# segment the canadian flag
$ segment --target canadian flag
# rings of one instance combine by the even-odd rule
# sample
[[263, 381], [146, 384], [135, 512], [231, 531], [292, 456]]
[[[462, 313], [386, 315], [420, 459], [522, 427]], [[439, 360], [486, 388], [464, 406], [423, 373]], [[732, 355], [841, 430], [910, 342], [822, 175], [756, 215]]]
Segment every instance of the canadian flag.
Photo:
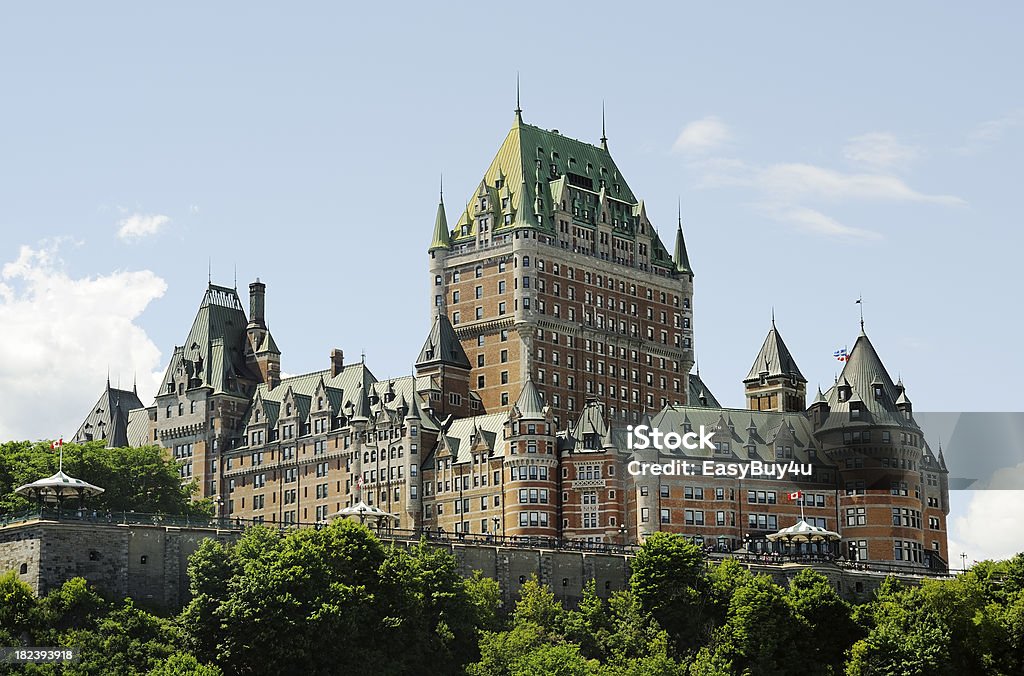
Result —
[[62, 438], [61, 438], [56, 441], [51, 442], [51, 449], [55, 450], [63, 446], [64, 443]]
[[793, 501], [801, 499], [804, 495], [802, 491], [797, 491], [795, 492], [788, 493], [788, 498]]

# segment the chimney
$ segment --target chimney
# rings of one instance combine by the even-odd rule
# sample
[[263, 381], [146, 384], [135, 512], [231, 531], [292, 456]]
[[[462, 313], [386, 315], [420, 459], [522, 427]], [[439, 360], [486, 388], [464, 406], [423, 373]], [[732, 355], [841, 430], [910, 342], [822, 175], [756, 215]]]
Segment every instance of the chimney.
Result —
[[344, 362], [343, 351], [340, 349], [332, 349], [330, 353], [331, 369], [331, 376], [333, 377], [339, 375], [342, 371], [344, 367]]
[[266, 285], [257, 278], [255, 282], [249, 284], [250, 316], [250, 326], [266, 327], [264, 311]]

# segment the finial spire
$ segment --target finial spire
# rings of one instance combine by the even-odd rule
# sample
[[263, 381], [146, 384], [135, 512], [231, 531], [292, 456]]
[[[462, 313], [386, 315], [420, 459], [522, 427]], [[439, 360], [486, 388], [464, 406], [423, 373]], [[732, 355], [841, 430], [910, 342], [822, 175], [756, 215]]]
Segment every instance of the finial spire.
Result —
[[208, 258], [208, 284], [212, 284], [212, 256]]
[[771, 311], [771, 318], [773, 330], [775, 327], [775, 315], [774, 306], [772, 306]]
[[682, 230], [681, 229], [681, 197], [677, 196], [677, 221], [678, 229]]
[[607, 139], [606, 128], [605, 107], [605, 103], [602, 99], [602, 134], [600, 139], [602, 148], [607, 150]]
[[234, 268], [233, 273], [233, 287], [236, 292], [237, 292], [237, 262], [235, 262], [233, 268]]
[[864, 333], [864, 317], [863, 310], [862, 295], [854, 302], [860, 306], [860, 323], [861, 333]]
[[522, 111], [520, 103], [520, 76], [517, 70], [516, 81], [516, 105], [515, 112], [517, 119], [521, 119], [521, 115]]
[[443, 203], [443, 170], [440, 174], [439, 185], [439, 192], [440, 202]]

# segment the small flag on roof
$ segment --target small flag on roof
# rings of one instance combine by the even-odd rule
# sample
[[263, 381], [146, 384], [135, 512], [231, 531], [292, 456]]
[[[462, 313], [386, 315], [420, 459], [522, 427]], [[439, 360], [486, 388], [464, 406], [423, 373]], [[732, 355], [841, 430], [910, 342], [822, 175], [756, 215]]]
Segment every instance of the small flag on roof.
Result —
[[793, 501], [799, 500], [803, 498], [804, 494], [802, 491], [798, 491], [794, 492], [788, 493], [788, 498]]
[[835, 351], [834, 354], [835, 358], [840, 361], [846, 361], [848, 358], [848, 353], [847, 348], [842, 348]]

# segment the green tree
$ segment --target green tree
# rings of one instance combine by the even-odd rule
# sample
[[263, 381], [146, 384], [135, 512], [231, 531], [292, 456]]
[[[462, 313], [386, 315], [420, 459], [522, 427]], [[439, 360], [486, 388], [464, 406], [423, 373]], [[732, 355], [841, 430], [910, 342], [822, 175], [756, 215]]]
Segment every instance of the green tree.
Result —
[[519, 626], [529, 624], [535, 625], [553, 636], [560, 635], [563, 629], [565, 611], [562, 605], [556, 600], [550, 587], [539, 582], [535, 576], [531, 576], [520, 588], [520, 596], [513, 614], [513, 626]]
[[146, 676], [222, 676], [222, 671], [216, 666], [202, 664], [191, 654], [178, 652], [173, 655], [161, 664], [148, 672]]
[[859, 628], [853, 620], [850, 606], [840, 598], [826, 577], [810, 569], [805, 569], [790, 581], [789, 595], [793, 609], [806, 623], [808, 630], [801, 643], [806, 652], [804, 660], [807, 674], [834, 674], [842, 672], [845, 653], [860, 636]]
[[708, 665], [731, 664], [735, 673], [748, 673], [760, 676], [777, 676], [805, 671], [806, 654], [804, 649], [809, 628], [808, 624], [796, 611], [785, 590], [773, 582], [769, 576], [757, 575], [736, 590], [731, 600], [725, 624], [716, 631], [713, 640], [713, 655], [699, 656], [698, 661], [705, 670]]
[[704, 587], [705, 567], [702, 550], [681, 535], [657, 532], [646, 539], [633, 561], [633, 572], [630, 582], [631, 590], [643, 609], [654, 617], [660, 626], [666, 630], [682, 653], [696, 648], [704, 641], [704, 610], [705, 600]]
[[37, 605], [37, 600], [30, 586], [23, 582], [13, 570], [0, 575], [0, 632], [16, 642], [8, 645], [19, 645], [18, 637], [25, 635], [34, 628], [34, 622]]
[[78, 647], [80, 651], [80, 660], [65, 667], [64, 673], [74, 676], [113, 674], [128, 676], [142, 675], [157, 667], [176, 652], [178, 637], [171, 621], [149, 613], [136, 607], [130, 598], [125, 603], [97, 621], [95, 628], [70, 629], [64, 636], [61, 644]]
[[473, 607], [475, 616], [475, 624], [478, 629], [492, 631], [497, 629], [499, 624], [498, 612], [502, 605], [501, 590], [497, 581], [483, 575], [481, 571], [475, 570], [472, 576], [464, 581], [466, 592]]
[[[157, 513], [171, 515], [208, 516], [212, 514], [212, 506], [209, 500], [192, 500], [197, 487], [194, 483], [182, 486], [177, 463], [165, 455], [166, 450], [156, 446], [132, 448], [105, 448], [103, 441], [64, 445], [64, 471], [69, 474], [105, 489], [103, 493], [86, 501], [88, 510], [120, 512]], [[58, 455], [47, 442], [25, 442], [0, 443], [0, 513], [13, 513], [34, 507], [31, 502], [12, 492], [19, 486], [54, 474], [58, 469]]]
[[[214, 661], [218, 654], [218, 643], [223, 633], [223, 621], [218, 611], [229, 595], [229, 584], [240, 568], [236, 559], [228, 547], [213, 539], [204, 539], [189, 560], [188, 569], [191, 599], [178, 618], [179, 625], [183, 628], [186, 646], [200, 659], [207, 662]], [[263, 534], [262, 528], [258, 533]]]

